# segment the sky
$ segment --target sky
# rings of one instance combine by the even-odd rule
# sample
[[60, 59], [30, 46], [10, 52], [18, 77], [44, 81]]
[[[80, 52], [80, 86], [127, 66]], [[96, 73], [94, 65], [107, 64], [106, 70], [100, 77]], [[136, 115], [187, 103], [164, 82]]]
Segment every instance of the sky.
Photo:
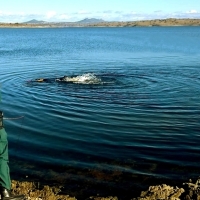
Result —
[[200, 0], [0, 0], [0, 22], [16, 23], [25, 22], [33, 19], [46, 21], [49, 22], [73, 22], [81, 20], [85, 18], [93, 18], [102, 19], [106, 21], [129, 21], [146, 20], [155, 19], [178, 18], [196, 18], [200, 19]]

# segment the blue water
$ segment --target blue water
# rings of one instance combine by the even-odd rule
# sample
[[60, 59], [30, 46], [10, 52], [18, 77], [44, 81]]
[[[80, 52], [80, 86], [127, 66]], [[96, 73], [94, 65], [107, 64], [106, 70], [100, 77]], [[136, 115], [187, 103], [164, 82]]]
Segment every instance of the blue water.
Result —
[[[82, 193], [95, 194], [119, 194], [123, 195], [135, 187], [142, 187], [162, 181], [175, 180], [185, 181], [189, 178], [196, 177], [200, 174], [200, 98], [200, 27], [136, 27], [132, 28], [87, 28], [29, 29], [0, 29], [0, 67], [1, 99], [0, 108], [4, 113], [5, 118], [15, 118], [23, 116], [23, 118], [13, 120], [5, 119], [5, 126], [8, 133], [11, 175], [16, 178], [45, 181], [52, 184], [58, 182], [66, 185], [65, 190], [72, 194]], [[66, 75], [70, 77], [84, 77], [88, 74], [98, 79], [100, 83], [61, 83], [57, 82], [45, 83], [38, 83], [31, 81], [38, 78], [56, 78]]]

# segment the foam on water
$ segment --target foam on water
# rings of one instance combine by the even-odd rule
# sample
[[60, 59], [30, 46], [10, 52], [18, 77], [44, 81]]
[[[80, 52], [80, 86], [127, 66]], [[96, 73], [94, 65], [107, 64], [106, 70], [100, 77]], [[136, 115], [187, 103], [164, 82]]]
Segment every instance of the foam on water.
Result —
[[74, 77], [65, 77], [63, 81], [75, 83], [82, 84], [99, 84], [101, 83], [101, 79], [96, 76], [95, 74], [91, 73], [84, 73], [86, 74], [76, 76]]

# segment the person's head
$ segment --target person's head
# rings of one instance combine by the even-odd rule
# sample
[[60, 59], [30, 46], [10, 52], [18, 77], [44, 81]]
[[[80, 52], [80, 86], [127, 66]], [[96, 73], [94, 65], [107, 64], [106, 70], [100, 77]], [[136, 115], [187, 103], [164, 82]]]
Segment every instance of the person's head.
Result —
[[42, 78], [38, 78], [40, 79], [35, 79], [36, 82], [43, 82], [45, 80]]

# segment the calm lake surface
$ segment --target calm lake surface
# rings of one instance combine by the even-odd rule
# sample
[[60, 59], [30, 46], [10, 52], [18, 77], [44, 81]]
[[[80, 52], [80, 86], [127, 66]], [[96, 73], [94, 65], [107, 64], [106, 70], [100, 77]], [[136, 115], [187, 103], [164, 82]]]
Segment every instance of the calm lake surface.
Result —
[[[176, 183], [186, 181], [190, 178], [197, 178], [200, 174], [200, 46], [200, 27], [140, 27], [136, 28], [80, 28], [34, 29], [0, 29], [0, 67], [1, 99], [0, 108], [4, 113], [5, 118], [25, 117], [17, 120], [5, 120], [5, 125], [9, 141], [9, 145], [11, 178], [40, 181], [50, 184], [59, 183], [64, 184], [66, 193], [80, 197], [92, 195], [117, 195], [129, 198], [134, 196], [135, 190], [145, 189], [150, 185], [169, 182]], [[79, 82], [62, 82], [38, 83], [31, 80], [39, 78], [57, 78], [65, 75], [77, 78]]]

